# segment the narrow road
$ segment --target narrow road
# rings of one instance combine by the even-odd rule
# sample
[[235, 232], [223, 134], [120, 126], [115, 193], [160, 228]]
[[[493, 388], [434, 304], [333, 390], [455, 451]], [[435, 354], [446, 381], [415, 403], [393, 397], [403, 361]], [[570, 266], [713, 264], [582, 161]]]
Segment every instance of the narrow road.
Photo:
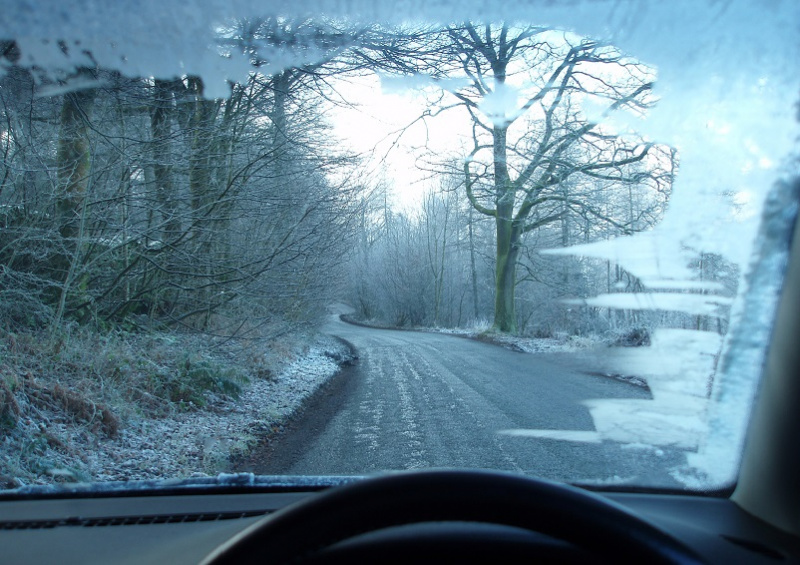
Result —
[[582, 400], [602, 398], [648, 398], [648, 390], [609, 378], [593, 376], [566, 365], [565, 356], [524, 354], [468, 339], [439, 334], [372, 329], [345, 324], [333, 315], [325, 330], [352, 343], [360, 356], [356, 365], [344, 371], [310, 403], [303, 415], [279, 438], [255, 453], [242, 469], [261, 474], [324, 475], [368, 474], [389, 470], [446, 467], [490, 468], [521, 472], [541, 477], [584, 484], [632, 483], [669, 487], [678, 486], [664, 470], [682, 462], [681, 452], [625, 447], [612, 442], [588, 443], [505, 435], [502, 430], [524, 429], [594, 430], [592, 420]]

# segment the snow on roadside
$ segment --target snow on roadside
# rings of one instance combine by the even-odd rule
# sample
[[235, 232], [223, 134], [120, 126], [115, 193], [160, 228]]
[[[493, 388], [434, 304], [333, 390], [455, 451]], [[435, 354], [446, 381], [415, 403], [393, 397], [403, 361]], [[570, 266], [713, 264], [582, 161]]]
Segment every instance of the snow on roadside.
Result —
[[76, 434], [71, 445], [84, 462], [83, 469], [87, 476], [77, 478], [92, 481], [111, 481], [195, 477], [213, 475], [226, 470], [229, 458], [248, 452], [266, 436], [279, 430], [313, 393], [339, 371], [341, 364], [348, 362], [352, 355], [346, 344], [327, 336], [320, 336], [309, 350], [272, 379], [256, 379], [244, 389], [237, 400], [221, 398], [213, 399], [205, 410], [180, 413], [164, 419], [140, 419], [128, 423], [117, 438], [88, 441], [85, 434]]
[[598, 337], [581, 337], [565, 335], [551, 338], [531, 338], [483, 332], [469, 329], [451, 329], [436, 328], [425, 330], [452, 335], [456, 335], [489, 342], [517, 351], [527, 353], [558, 353], [573, 352], [595, 347], [608, 342]]
[[571, 353], [611, 346], [619, 336], [609, 335], [605, 336], [597, 335], [577, 336], [564, 333], [556, 333], [553, 337], [543, 338], [523, 337], [499, 333], [491, 330], [491, 323], [485, 320], [476, 322], [472, 327], [464, 328], [450, 328], [419, 326], [401, 327], [389, 325], [374, 319], [366, 320], [356, 318], [352, 314], [352, 308], [349, 312], [340, 313], [339, 318], [344, 322], [359, 326], [381, 329], [435, 333], [458, 336], [494, 344], [519, 352], [530, 353]]

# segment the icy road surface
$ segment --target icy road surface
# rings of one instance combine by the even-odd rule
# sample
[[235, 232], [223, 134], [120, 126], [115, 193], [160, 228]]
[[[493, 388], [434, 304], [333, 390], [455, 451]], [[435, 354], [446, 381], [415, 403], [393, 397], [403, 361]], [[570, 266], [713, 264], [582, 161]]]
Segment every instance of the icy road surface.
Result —
[[306, 409], [303, 417], [290, 426], [284, 435], [253, 454], [242, 470], [265, 474], [330, 475], [371, 474], [382, 471], [439, 467], [490, 468], [527, 473], [535, 476], [592, 485], [632, 483], [679, 488], [667, 471], [684, 460], [680, 450], [665, 448], [658, 449], [606, 441], [594, 443], [509, 435], [503, 430], [526, 429], [549, 429], [594, 432], [593, 421], [582, 401], [603, 398], [650, 398], [647, 389], [608, 378], [587, 374], [585, 358], [580, 365], [564, 355], [519, 353], [473, 340], [440, 334], [373, 329], [346, 324], [333, 315], [325, 331], [349, 341], [357, 350], [359, 361], [341, 373]]

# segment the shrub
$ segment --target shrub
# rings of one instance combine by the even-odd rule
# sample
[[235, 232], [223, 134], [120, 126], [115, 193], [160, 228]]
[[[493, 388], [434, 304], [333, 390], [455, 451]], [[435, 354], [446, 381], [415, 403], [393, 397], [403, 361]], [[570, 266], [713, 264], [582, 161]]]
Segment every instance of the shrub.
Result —
[[624, 331], [618, 334], [614, 340], [613, 345], [623, 347], [632, 347], [649, 346], [651, 342], [650, 332], [648, 328], [642, 327], [635, 327]]
[[20, 408], [18, 403], [11, 388], [6, 381], [0, 374], [0, 430], [5, 429], [11, 429], [15, 427], [20, 414]]
[[210, 360], [187, 355], [179, 366], [171, 370], [154, 372], [150, 376], [153, 392], [157, 396], [178, 404], [184, 408], [205, 406], [207, 402], [206, 393], [222, 394], [236, 398], [241, 391], [241, 384], [248, 380], [244, 377], [239, 375], [235, 369], [224, 367], [220, 364]]

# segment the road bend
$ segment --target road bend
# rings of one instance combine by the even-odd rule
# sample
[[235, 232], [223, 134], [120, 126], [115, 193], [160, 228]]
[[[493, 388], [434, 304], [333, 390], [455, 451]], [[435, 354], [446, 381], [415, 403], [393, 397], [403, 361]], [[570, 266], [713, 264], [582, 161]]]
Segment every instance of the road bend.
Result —
[[324, 331], [350, 342], [360, 358], [310, 401], [301, 418], [296, 419], [281, 436], [255, 452], [242, 469], [261, 474], [324, 475], [362, 475], [391, 470], [455, 467], [503, 469], [571, 483], [595, 485], [628, 483], [667, 487], [678, 486], [665, 470], [683, 462], [682, 452], [623, 445], [606, 441], [595, 443], [506, 435], [501, 431], [517, 429], [594, 430], [592, 419], [582, 401], [601, 398], [650, 398], [647, 389], [609, 378], [593, 375], [564, 355], [519, 353], [496, 345], [444, 334], [367, 328], [344, 323], [333, 314]]

